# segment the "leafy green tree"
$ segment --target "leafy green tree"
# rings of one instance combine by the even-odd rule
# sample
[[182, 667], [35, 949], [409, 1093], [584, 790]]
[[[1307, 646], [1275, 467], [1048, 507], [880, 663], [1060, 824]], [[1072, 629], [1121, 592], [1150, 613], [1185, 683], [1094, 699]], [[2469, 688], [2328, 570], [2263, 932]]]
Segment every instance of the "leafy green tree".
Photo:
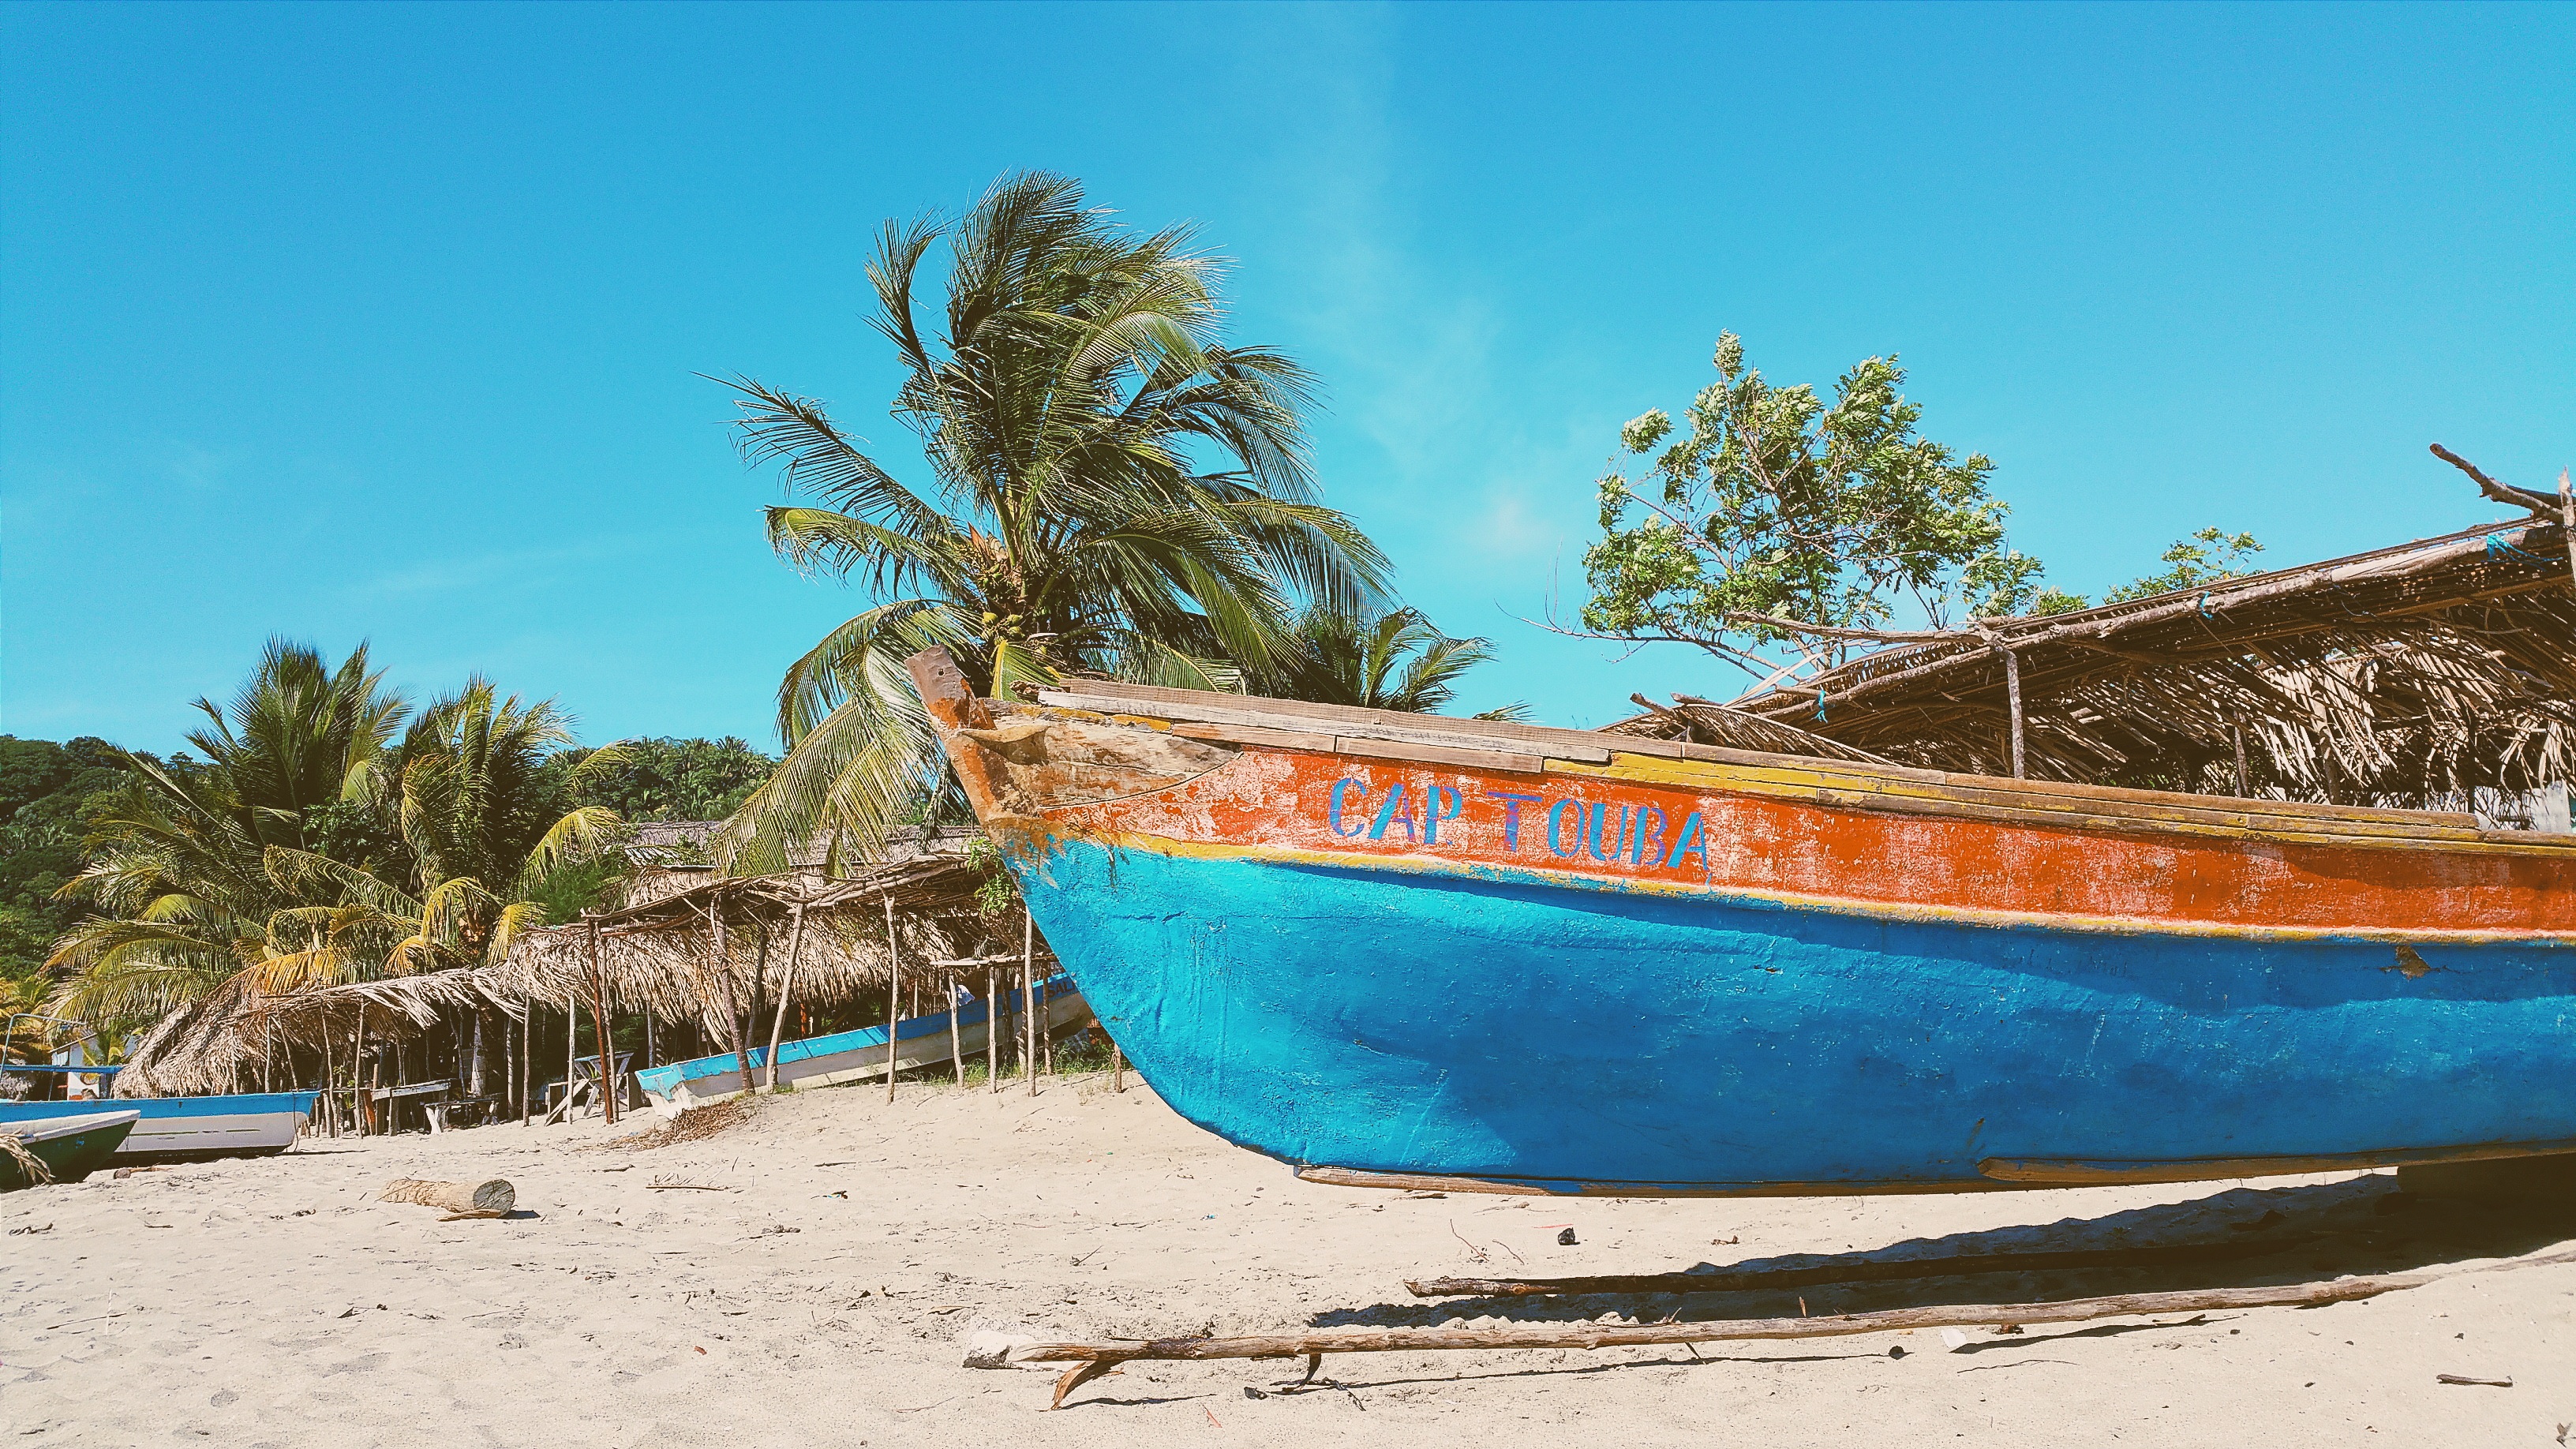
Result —
[[2167, 569], [2113, 589], [2105, 594], [2104, 603], [2115, 603], [2206, 586], [2212, 583], [2260, 572], [2254, 558], [2264, 547], [2250, 532], [2229, 534], [2212, 525], [2174, 543], [2160, 556]]
[[572, 770], [588, 761], [591, 752], [577, 749], [558, 752], [543, 767], [567, 803], [603, 805], [627, 821], [720, 819], [732, 814], [775, 769], [777, 761], [737, 737], [714, 740], [664, 737], [631, 741], [621, 746], [622, 758], [594, 769], [577, 792], [568, 782]]
[[[1479, 637], [1460, 638], [1443, 634], [1422, 612], [1408, 607], [1354, 615], [1317, 606], [1302, 613], [1295, 628], [1301, 646], [1276, 683], [1264, 685], [1282, 697], [1325, 703], [1412, 712], [1435, 712], [1452, 702], [1459, 677], [1493, 657], [1492, 641]], [[1526, 707], [1511, 705], [1475, 716], [1488, 719], [1518, 719]]]
[[86, 811], [125, 780], [123, 754], [102, 740], [85, 736], [64, 743], [0, 736], [0, 922], [0, 978], [36, 975], [55, 940], [87, 912], [84, 903], [57, 899], [56, 892], [81, 870]]
[[1598, 481], [1602, 538], [1584, 556], [1591, 595], [1580, 615], [1592, 635], [1645, 642], [1686, 642], [1761, 675], [1776, 669], [1759, 649], [1789, 641], [1818, 666], [1839, 662], [1854, 640], [1782, 628], [1777, 620], [1863, 632], [1885, 627], [1900, 599], [1909, 599], [1938, 628], [1960, 613], [1986, 615], [2062, 606], [2063, 597], [2042, 592], [2039, 563], [2004, 547], [2005, 505], [1988, 493], [1991, 460], [1916, 436], [1921, 408], [1900, 395], [1905, 376], [1894, 358], [1867, 358], [1839, 379], [1830, 404], [1808, 386], [1775, 387], [1745, 364], [1741, 342], [1730, 332], [1719, 339], [1714, 360], [1719, 380], [1699, 393], [1685, 413], [1685, 434], [1658, 408], [1626, 424], [1620, 441], [1628, 454], [1652, 457], [1637, 480], [1614, 470]]
[[[1218, 689], [1284, 662], [1302, 601], [1356, 612], [1382, 592], [1386, 561], [1346, 517], [1315, 502], [1302, 422], [1310, 376], [1277, 350], [1222, 341], [1217, 262], [1181, 227], [1140, 234], [1116, 226], [1069, 178], [1038, 173], [1005, 177], [962, 219], [886, 223], [868, 274], [877, 296], [873, 328], [893, 346], [905, 373], [892, 412], [919, 439], [933, 484], [905, 486], [812, 400], [742, 378], [738, 446], [751, 466], [779, 465], [792, 502], [766, 511], [771, 546], [796, 567], [859, 584], [874, 601], [789, 667], [780, 689], [778, 725], [789, 752], [719, 843], [738, 870], [777, 869], [788, 843], [826, 830], [863, 853], [947, 778], [901, 661], [928, 646], [951, 650], [977, 689], [993, 693], [1077, 668], [1158, 682]], [[944, 311], [927, 331], [914, 295], [922, 263], [941, 240], [950, 248]]]

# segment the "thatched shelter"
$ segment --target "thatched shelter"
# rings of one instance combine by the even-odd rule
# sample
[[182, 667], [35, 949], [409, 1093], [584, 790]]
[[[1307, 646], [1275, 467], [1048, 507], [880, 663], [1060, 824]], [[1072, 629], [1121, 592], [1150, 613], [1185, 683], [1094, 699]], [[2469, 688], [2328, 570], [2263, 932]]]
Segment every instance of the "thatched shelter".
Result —
[[[1978, 621], [1972, 628], [1912, 633], [1812, 677], [1724, 703], [1688, 695], [1612, 726], [1613, 732], [1794, 753], [1867, 757], [1945, 771], [2397, 807], [2472, 809], [2528, 825], [2533, 795], [2557, 793], [2576, 775], [2576, 598], [2565, 526], [2533, 520], [2456, 532], [2336, 559], [2060, 615]], [[1784, 729], [1821, 742], [1801, 749]]]
[[[729, 878], [710, 870], [664, 871], [663, 890], [635, 892], [621, 908], [525, 935], [499, 965], [375, 980], [270, 997], [230, 989], [168, 1016], [137, 1042], [116, 1085], [120, 1096], [149, 1096], [223, 1092], [346, 1076], [354, 1056], [419, 1047], [422, 1075], [441, 1059], [461, 1078], [481, 1075], [476, 1061], [500, 1062], [513, 1029], [524, 1055], [540, 1014], [559, 1024], [570, 1014], [595, 1037], [595, 1020], [637, 1016], [705, 1050], [731, 1049], [739, 1037], [766, 1044], [783, 996], [805, 1018], [863, 1002], [876, 1012], [898, 981], [918, 994], [959, 974], [956, 963], [1016, 955], [1022, 944], [1018, 915], [990, 918], [978, 897], [989, 871], [965, 858], [962, 835], [899, 842], [885, 860], [847, 877], [808, 868], [766, 877]], [[560, 1024], [554, 1060], [562, 1060]]]

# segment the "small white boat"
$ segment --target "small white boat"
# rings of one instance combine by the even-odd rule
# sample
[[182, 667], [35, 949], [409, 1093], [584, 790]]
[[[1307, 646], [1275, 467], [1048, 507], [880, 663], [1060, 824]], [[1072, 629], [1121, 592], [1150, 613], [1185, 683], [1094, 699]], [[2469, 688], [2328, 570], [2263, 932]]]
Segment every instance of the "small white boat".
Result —
[[[778, 1082], [801, 1089], [884, 1078], [888, 1032], [881, 1026], [782, 1043], [778, 1049]], [[952, 1048], [949, 1015], [945, 1010], [897, 1022], [894, 1063], [898, 1071], [947, 1066], [958, 1054], [970, 1061], [983, 1060], [988, 1033], [987, 1004], [979, 1001], [959, 1007], [956, 1043]], [[635, 1072], [634, 1079], [656, 1106], [684, 1108], [739, 1094], [743, 1088], [738, 1055], [727, 1052]], [[1060, 1036], [1093, 1023], [1092, 1011], [1066, 975], [1040, 984], [1040, 1013], [1048, 1036]], [[765, 1047], [748, 1052], [756, 1082], [767, 1085], [769, 1053]], [[1005, 1033], [1018, 1033], [1023, 1019], [1014, 998], [1002, 1018]]]

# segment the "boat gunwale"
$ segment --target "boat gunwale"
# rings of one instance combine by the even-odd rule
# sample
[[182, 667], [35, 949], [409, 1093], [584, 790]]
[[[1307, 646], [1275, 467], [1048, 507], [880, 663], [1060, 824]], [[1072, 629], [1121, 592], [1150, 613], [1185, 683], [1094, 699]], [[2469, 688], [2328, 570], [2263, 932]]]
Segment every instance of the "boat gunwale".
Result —
[[[986, 700], [997, 711], [1171, 731], [1189, 724], [1214, 724], [1188, 736], [1241, 748], [1406, 759], [1523, 774], [1561, 774], [1895, 813], [1935, 814], [2098, 833], [2181, 833], [2273, 843], [2555, 857], [2576, 856], [2576, 835], [2483, 830], [2466, 814], [2334, 805], [1960, 774], [1527, 726], [1477, 721], [1119, 684], [1116, 697], [1103, 692], [1110, 682], [1083, 680], [1081, 690], [1041, 689], [1038, 703]], [[1454, 733], [1458, 743], [1443, 747], [1378, 740], [1365, 750], [1350, 749], [1328, 727], [1336, 723], [1377, 728], [1383, 715], [1407, 721], [1400, 734]], [[1607, 764], [1547, 755], [1543, 746], [1559, 736], [1611, 754]], [[1276, 725], [1232, 724], [1231, 719], [1263, 714], [1266, 706]], [[1226, 737], [1233, 730], [1270, 732], [1291, 738]], [[1211, 722], [1191, 718], [1204, 713], [1230, 717]], [[2109, 815], [2086, 811], [2088, 804], [2110, 809]], [[1746, 770], [1792, 777], [1745, 776]]]

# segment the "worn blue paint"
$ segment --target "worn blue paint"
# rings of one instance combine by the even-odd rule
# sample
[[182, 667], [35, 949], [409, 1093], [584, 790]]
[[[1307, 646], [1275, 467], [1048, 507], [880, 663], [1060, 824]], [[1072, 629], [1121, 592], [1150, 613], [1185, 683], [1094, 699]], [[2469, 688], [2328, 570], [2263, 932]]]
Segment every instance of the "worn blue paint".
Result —
[[0, 1101], [0, 1122], [38, 1120], [105, 1111], [139, 1109], [144, 1120], [201, 1116], [245, 1116], [292, 1112], [311, 1117], [318, 1091], [156, 1098], [110, 1098], [75, 1101]]
[[[1053, 842], [1042, 859], [1015, 863], [1038, 922], [1097, 1013], [1160, 1094], [1188, 1118], [1236, 1142], [1295, 1163], [1533, 1182], [1719, 1190], [1765, 1184], [1979, 1186], [1981, 1158], [2130, 1162], [2288, 1156], [2576, 1138], [2576, 950], [2528, 943], [2420, 947], [2433, 972], [2408, 979], [2387, 943], [2007, 927], [1636, 892], [1520, 873], [1381, 869]], [[1593, 822], [1548, 820], [1549, 840], [1603, 841]]]
[[[682, 1082], [734, 1074], [740, 1069], [736, 1053], [728, 1051], [634, 1072], [638, 1084], [655, 1096], [666, 1097]], [[886, 1045], [887, 1028], [876, 1026], [781, 1043], [777, 1055], [780, 1065]], [[912, 1040], [949, 1031], [950, 1018], [945, 1009], [898, 1022], [897, 1040]], [[957, 1020], [959, 1029], [984, 1023], [990, 1003], [980, 1000], [960, 1005]], [[1038, 983], [1038, 1007], [1042, 1012], [1057, 993], [1072, 986], [1069, 979], [1061, 975]], [[770, 1058], [766, 1046], [753, 1048], [748, 1053], [755, 1074], [766, 1068]], [[1015, 997], [1007, 1017], [1019, 1007]]]

